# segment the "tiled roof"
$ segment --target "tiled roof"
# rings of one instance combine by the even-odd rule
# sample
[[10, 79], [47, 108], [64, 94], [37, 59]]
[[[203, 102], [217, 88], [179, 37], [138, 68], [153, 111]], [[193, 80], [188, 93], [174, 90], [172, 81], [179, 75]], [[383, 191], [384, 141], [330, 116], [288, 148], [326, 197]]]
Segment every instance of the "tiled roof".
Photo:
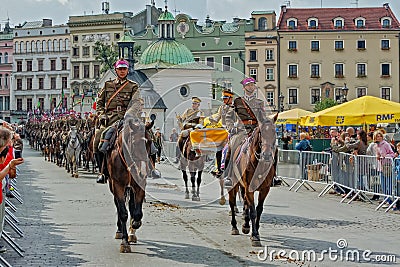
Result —
[[[400, 26], [399, 22], [390, 8], [380, 7], [373, 7], [371, 8], [294, 8], [286, 8], [286, 12], [281, 11], [280, 17], [278, 23], [279, 31], [293, 30], [288, 28], [287, 21], [288, 19], [293, 18], [297, 19], [297, 27], [295, 30], [300, 31], [311, 30], [315, 31], [322, 30], [334, 30], [335, 28], [333, 23], [333, 19], [340, 17], [344, 19], [344, 27], [340, 30], [361, 30], [356, 27], [354, 19], [361, 17], [365, 18], [365, 28], [361, 28], [364, 30], [383, 30], [380, 19], [384, 17], [388, 17], [392, 18], [392, 24], [390, 28], [385, 28], [383, 29], [391, 30], [395, 29], [398, 30]], [[307, 20], [310, 18], [318, 18], [318, 27], [315, 29], [308, 29]]]
[[223, 23], [221, 27], [223, 32], [228, 32], [226, 33], [232, 32], [230, 33], [235, 32], [239, 29], [239, 27], [237, 23]]

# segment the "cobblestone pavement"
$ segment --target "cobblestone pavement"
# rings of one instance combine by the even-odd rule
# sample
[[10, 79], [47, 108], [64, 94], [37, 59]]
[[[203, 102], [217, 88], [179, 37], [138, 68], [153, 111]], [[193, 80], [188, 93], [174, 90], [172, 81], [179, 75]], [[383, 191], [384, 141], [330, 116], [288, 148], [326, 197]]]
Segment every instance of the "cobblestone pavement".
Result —
[[[18, 189], [24, 199], [24, 204], [19, 204], [14, 200], [10, 200], [19, 208], [15, 214], [21, 221], [19, 225], [25, 233], [25, 237], [15, 239], [25, 250], [25, 257], [20, 257], [10, 248], [1, 255], [14, 266], [282, 266], [375, 266], [377, 262], [367, 262], [361, 254], [370, 249], [373, 259], [378, 255], [395, 255], [397, 262], [379, 264], [395, 266], [400, 264], [399, 227], [399, 213], [374, 212], [374, 206], [359, 202], [348, 204], [340, 203], [339, 197], [328, 195], [319, 199], [316, 193], [301, 189], [297, 192], [289, 192], [287, 187], [272, 188], [265, 204], [260, 229], [263, 245], [268, 246], [269, 256], [273, 251], [283, 250], [292, 256], [296, 256], [295, 251], [315, 250], [318, 254], [330, 248], [338, 250], [337, 241], [341, 238], [340, 246], [348, 245], [341, 251], [343, 258], [338, 251], [331, 253], [331, 260], [325, 252], [324, 260], [288, 261], [286, 256], [273, 260], [259, 258], [259, 248], [251, 247], [248, 235], [232, 236], [227, 204], [223, 206], [218, 205], [219, 187], [217, 181], [208, 174], [204, 174], [201, 192], [201, 201], [197, 202], [184, 199], [183, 181], [179, 172], [173, 166], [165, 164], [157, 165], [164, 177], [159, 179], [148, 179], [147, 194], [142, 228], [138, 231], [138, 243], [132, 246], [133, 254], [119, 254], [119, 240], [113, 239], [116, 228], [116, 211], [107, 185], [96, 184], [94, 175], [82, 172], [79, 178], [71, 178], [63, 169], [43, 160], [39, 152], [26, 149], [24, 153], [25, 161], [18, 179]], [[360, 262], [345, 261], [345, 255], [358, 252], [360, 256]], [[18, 237], [7, 224], [5, 229], [14, 237]], [[238, 216], [238, 225], [242, 223], [241, 216]], [[333, 255], [339, 258], [334, 260]]]

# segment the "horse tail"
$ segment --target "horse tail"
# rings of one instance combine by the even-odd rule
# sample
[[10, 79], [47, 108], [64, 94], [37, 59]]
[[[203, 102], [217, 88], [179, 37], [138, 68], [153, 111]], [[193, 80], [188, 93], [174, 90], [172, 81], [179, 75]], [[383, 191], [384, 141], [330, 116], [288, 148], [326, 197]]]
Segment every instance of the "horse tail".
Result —
[[278, 158], [279, 154], [278, 156], [279, 152], [277, 147], [275, 150], [274, 157], [274, 165], [273, 163], [274, 169], [274, 177], [276, 177], [277, 170]]

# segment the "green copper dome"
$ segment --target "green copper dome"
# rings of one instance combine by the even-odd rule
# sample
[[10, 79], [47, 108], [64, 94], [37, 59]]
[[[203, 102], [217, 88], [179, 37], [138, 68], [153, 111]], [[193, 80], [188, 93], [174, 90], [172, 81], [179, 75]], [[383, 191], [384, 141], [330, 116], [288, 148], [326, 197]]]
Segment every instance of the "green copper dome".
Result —
[[175, 20], [174, 17], [171, 13], [166, 10], [162, 13], [161, 13], [158, 19], [158, 21], [173, 21]]
[[129, 42], [135, 42], [135, 41], [132, 37], [130, 33], [127, 31], [125, 31], [123, 36], [122, 36], [118, 42], [118, 43]]
[[148, 65], [156, 63], [163, 65], [176, 65], [181, 64], [190, 63], [194, 62], [194, 57], [190, 50], [183, 44], [171, 39], [161, 39], [149, 45], [144, 51], [140, 59], [139, 64], [144, 65]]

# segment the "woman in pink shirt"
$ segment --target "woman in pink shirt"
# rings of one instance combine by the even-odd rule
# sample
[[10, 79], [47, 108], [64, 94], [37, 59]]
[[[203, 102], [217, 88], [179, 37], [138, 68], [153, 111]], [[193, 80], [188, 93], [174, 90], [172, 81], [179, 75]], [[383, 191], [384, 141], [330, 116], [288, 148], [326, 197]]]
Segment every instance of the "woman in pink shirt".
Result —
[[[374, 140], [376, 144], [376, 154], [378, 163], [377, 170], [380, 174], [381, 181], [382, 193], [389, 196], [392, 195], [392, 191], [393, 169], [393, 158], [396, 156], [390, 145], [386, 140], [385, 142], [383, 134], [380, 130], [374, 131]], [[388, 202], [390, 205], [391, 201], [389, 198]]]

